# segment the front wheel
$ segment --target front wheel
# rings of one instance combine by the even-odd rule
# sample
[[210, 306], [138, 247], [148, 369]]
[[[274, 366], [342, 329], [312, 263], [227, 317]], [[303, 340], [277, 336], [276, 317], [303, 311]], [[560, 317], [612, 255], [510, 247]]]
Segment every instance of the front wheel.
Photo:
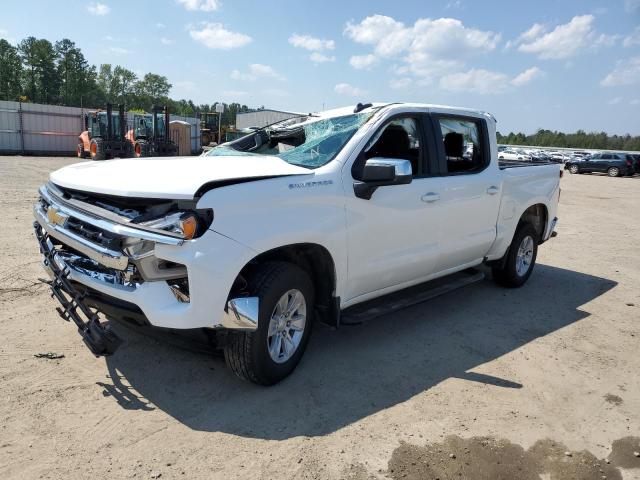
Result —
[[571, 174], [575, 174], [579, 173], [579, 169], [577, 165], [571, 165], [569, 169], [569, 170]]
[[616, 177], [620, 176], [620, 171], [618, 167], [611, 167], [607, 170], [607, 174], [611, 177]]
[[240, 377], [261, 385], [273, 385], [286, 377], [295, 369], [305, 350], [312, 327], [314, 306], [314, 287], [309, 275], [296, 265], [284, 262], [268, 262], [261, 266], [249, 284], [249, 295], [259, 297], [259, 314], [257, 330], [252, 332], [230, 332], [224, 351], [225, 361], [233, 372]]
[[504, 264], [500, 267], [493, 267], [492, 272], [494, 279], [498, 284], [511, 288], [516, 288], [522, 286], [528, 279], [531, 274], [536, 261], [539, 238], [538, 233], [532, 224], [528, 223], [524, 223], [517, 229], [507, 254]]

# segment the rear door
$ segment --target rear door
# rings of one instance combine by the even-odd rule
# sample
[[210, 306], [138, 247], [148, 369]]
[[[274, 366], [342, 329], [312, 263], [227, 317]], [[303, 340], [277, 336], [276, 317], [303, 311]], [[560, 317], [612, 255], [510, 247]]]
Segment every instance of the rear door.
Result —
[[439, 182], [435, 185], [436, 191], [424, 193], [438, 195], [438, 200], [434, 202], [439, 213], [440, 229], [440, 254], [436, 267], [437, 272], [457, 269], [464, 265], [481, 262], [496, 238], [496, 223], [499, 209], [502, 185], [497, 161], [492, 161], [487, 120], [483, 118], [463, 115], [434, 113], [431, 116], [438, 162]]

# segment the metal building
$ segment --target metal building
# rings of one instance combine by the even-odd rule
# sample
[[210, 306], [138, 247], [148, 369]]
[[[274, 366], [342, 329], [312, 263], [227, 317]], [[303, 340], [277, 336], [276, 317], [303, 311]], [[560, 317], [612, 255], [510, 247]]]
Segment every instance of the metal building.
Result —
[[[75, 155], [79, 135], [84, 129], [84, 114], [93, 110], [71, 107], [16, 102], [10, 101], [0, 101], [0, 154], [51, 155]], [[191, 124], [190, 135], [191, 154], [198, 154], [201, 150], [199, 118], [170, 115], [170, 121], [179, 120]], [[127, 117], [128, 124], [132, 125], [134, 113], [128, 112]]]
[[252, 127], [263, 127], [301, 114], [300, 113], [266, 109], [249, 112], [236, 114], [236, 130], [240, 130]]

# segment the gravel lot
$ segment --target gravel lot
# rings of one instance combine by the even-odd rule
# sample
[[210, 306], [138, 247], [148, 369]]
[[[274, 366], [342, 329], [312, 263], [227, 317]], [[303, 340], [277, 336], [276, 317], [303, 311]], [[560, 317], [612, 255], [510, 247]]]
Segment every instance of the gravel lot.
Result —
[[[610, 178], [599, 175], [567, 175], [563, 178], [558, 236], [540, 248], [536, 270], [526, 286], [516, 290], [500, 289], [490, 279], [393, 315], [335, 331], [317, 326], [304, 359], [293, 376], [273, 388], [262, 388], [237, 380], [225, 367], [222, 359], [189, 352], [120, 328], [127, 341], [112, 359], [93, 358], [73, 328], [56, 316], [55, 303], [36, 279], [43, 275], [32, 227], [31, 205], [49, 172], [75, 159], [0, 157], [0, 206], [2, 210], [0, 288], [0, 479], [64, 478], [313, 479], [430, 478], [507, 479], [640, 478], [640, 394], [640, 178]], [[35, 358], [35, 354], [50, 352], [65, 355], [59, 359]]]

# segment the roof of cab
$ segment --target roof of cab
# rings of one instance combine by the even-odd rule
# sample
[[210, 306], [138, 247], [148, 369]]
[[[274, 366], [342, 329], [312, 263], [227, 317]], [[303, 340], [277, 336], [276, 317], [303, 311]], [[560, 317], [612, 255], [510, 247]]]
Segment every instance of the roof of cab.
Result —
[[[401, 110], [403, 108], [416, 108], [425, 109], [429, 111], [434, 111], [453, 112], [463, 114], [470, 114], [476, 116], [481, 116], [496, 121], [495, 117], [489, 113], [481, 110], [461, 107], [433, 104], [421, 103], [384, 103], [378, 102], [363, 110], [362, 113], [383, 107], [386, 108], [396, 108]], [[313, 114], [315, 117], [326, 118], [330, 118], [354, 114], [355, 105], [318, 112]]]

